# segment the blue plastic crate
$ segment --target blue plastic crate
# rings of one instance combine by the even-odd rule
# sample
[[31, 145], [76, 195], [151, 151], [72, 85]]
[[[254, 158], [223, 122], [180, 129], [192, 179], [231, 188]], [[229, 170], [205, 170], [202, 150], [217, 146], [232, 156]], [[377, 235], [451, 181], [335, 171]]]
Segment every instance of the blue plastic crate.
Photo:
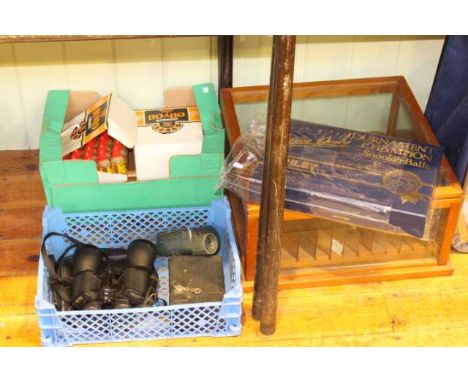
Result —
[[[124, 247], [136, 237], [154, 241], [158, 232], [183, 227], [197, 227], [208, 224], [213, 224], [221, 235], [221, 255], [223, 259], [225, 286], [225, 294], [222, 302], [216, 302], [141, 308], [58, 312], [51, 301], [51, 295], [47, 280], [48, 276], [42, 260], [39, 261], [37, 294], [35, 303], [41, 331], [41, 338], [43, 346], [61, 346], [88, 343], [125, 341], [200, 336], [230, 336], [239, 335], [241, 331], [242, 293], [240, 274], [240, 262], [231, 221], [231, 211], [226, 200], [212, 202], [211, 207], [181, 208], [127, 211], [71, 213], [63, 214], [59, 208], [46, 207], [43, 216], [43, 235], [53, 231], [66, 233], [84, 242], [103, 247]], [[160, 295], [169, 294], [167, 259], [159, 258], [155, 262], [161, 281]], [[47, 241], [47, 251], [56, 255], [61, 253], [67, 245], [63, 238], [53, 237]]]

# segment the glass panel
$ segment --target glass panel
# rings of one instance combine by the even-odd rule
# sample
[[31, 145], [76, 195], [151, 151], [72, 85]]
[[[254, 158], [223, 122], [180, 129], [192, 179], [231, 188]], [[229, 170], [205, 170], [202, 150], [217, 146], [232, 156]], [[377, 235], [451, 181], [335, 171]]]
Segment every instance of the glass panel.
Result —
[[413, 125], [409, 117], [404, 108], [400, 105], [398, 113], [396, 128], [396, 135], [399, 137], [409, 139], [415, 139], [413, 132]]
[[[386, 134], [389, 117], [392, 98], [392, 93], [385, 93], [383, 94], [377, 94], [360, 96], [320, 98], [297, 99], [293, 100], [291, 116], [295, 119], [359, 131]], [[241, 132], [241, 134], [247, 129], [254, 118], [260, 118], [266, 121], [267, 105], [267, 101], [263, 102], [235, 104], [236, 112]], [[399, 114], [405, 114], [402, 108]]]
[[259, 117], [266, 121], [267, 109], [267, 102], [260, 102], [258, 103], [235, 104], [236, 112], [237, 117], [239, 125], [241, 135], [248, 129], [252, 120]]
[[[293, 99], [291, 114], [292, 118], [322, 124], [359, 131], [387, 134], [387, 127], [390, 115], [393, 93], [381, 93], [369, 95], [320, 98]], [[266, 121], [267, 107], [267, 101], [251, 103], [238, 103], [234, 105], [241, 133], [245, 132], [249, 127], [253, 119]], [[414, 126], [404, 107], [399, 104], [395, 135], [400, 138], [418, 140], [413, 131], [419, 127]], [[438, 185], [449, 185], [448, 173], [441, 171]]]
[[392, 96], [391, 94], [375, 94], [377, 95], [346, 97], [337, 97], [325, 99], [310, 99], [294, 100], [292, 110], [292, 118], [358, 131], [386, 134], [389, 114]]

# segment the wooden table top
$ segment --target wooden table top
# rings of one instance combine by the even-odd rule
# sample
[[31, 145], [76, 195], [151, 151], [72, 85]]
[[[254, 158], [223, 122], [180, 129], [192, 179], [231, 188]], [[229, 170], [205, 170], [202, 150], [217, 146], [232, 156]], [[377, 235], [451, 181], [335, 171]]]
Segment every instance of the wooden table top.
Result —
[[[269, 337], [259, 334], [259, 324], [251, 318], [252, 293], [245, 293], [244, 304], [244, 324], [242, 333], [239, 337], [175, 339], [108, 344], [112, 346], [436, 346], [468, 346], [468, 255], [455, 255], [451, 257], [455, 268], [455, 276], [448, 277], [326, 287], [280, 291], [279, 296], [278, 325], [275, 336]], [[38, 151], [0, 151], [0, 161], [2, 165], [0, 201], [0, 346], [40, 346], [40, 335], [34, 305], [37, 280], [37, 269], [41, 230], [41, 216], [45, 201], [38, 170]]]

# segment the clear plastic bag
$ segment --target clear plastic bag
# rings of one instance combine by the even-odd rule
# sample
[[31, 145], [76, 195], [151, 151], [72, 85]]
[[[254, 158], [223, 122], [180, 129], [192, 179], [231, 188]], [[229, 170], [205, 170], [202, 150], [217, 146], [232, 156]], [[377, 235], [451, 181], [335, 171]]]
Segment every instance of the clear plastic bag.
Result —
[[[319, 217], [390, 232], [407, 234], [428, 240], [431, 231], [428, 227], [430, 207], [442, 155], [441, 148], [377, 134], [359, 132], [297, 120], [292, 120], [291, 127], [286, 186], [285, 208], [311, 214]], [[265, 125], [260, 119], [255, 119], [248, 130], [235, 142], [226, 160], [220, 184], [250, 203], [260, 203], [265, 142]]]

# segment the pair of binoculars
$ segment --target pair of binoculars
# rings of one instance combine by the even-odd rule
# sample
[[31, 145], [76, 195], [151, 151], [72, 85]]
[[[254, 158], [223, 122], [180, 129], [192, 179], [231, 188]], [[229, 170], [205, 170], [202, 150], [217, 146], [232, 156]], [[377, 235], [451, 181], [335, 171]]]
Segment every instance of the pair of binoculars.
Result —
[[103, 250], [91, 245], [84, 244], [78, 247], [72, 257], [68, 257], [57, 264], [57, 274], [63, 282], [55, 286], [56, 292], [55, 296], [56, 304], [60, 310], [78, 310], [113, 309], [147, 306], [153, 305], [157, 299], [158, 277], [153, 265], [156, 255], [155, 247], [151, 242], [144, 240], [135, 240], [129, 244], [127, 250]]

